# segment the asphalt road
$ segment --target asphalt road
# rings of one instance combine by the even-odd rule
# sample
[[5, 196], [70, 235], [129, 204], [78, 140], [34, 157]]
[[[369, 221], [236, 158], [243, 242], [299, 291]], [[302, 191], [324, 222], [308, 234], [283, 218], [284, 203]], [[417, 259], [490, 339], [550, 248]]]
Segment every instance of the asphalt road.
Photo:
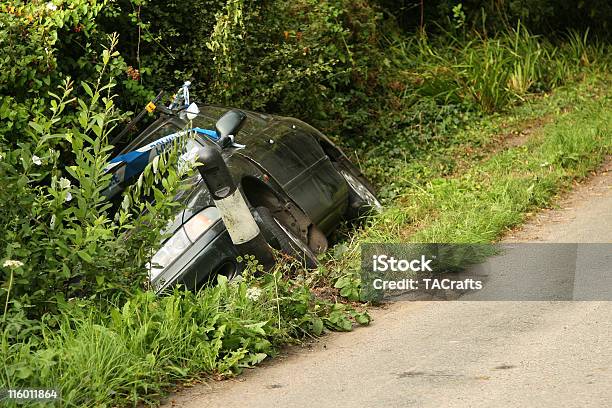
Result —
[[[309, 347], [290, 349], [285, 355], [248, 372], [236, 379], [199, 385], [170, 397], [168, 406], [195, 407], [221, 407], [236, 406], [259, 407], [561, 407], [612, 407], [612, 302], [505, 301], [406, 302], [402, 301], [372, 311], [374, 321], [370, 327], [358, 329], [351, 333], [327, 335]], [[522, 229], [509, 235], [508, 241], [578, 242], [612, 242], [612, 162], [608, 162], [609, 172], [604, 172], [578, 188], [561, 203], [561, 209], [545, 211], [534, 218]], [[490, 284], [502, 286], [505, 280], [492, 278]]]

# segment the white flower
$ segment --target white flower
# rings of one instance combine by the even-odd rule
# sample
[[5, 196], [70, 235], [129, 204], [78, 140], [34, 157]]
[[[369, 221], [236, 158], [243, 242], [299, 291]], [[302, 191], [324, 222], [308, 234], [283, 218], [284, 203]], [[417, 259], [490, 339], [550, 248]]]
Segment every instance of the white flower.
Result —
[[21, 261], [15, 260], [5, 260], [4, 264], [2, 265], [6, 268], [7, 267], [13, 269], [20, 267], [24, 265]]
[[61, 177], [59, 181], [59, 185], [61, 189], [66, 189], [70, 188], [71, 184], [70, 180], [66, 179], [68, 178]]
[[39, 165], [39, 167], [42, 163], [41, 159], [37, 155], [33, 155], [32, 157], [32, 161], [35, 165]]
[[46, 6], [48, 10], [52, 11], [56, 11], [57, 10], [57, 6], [52, 2], [48, 2]]
[[68, 191], [66, 195], [65, 201], [67, 202], [71, 201], [73, 197], [72, 196], [70, 192]]
[[246, 293], [246, 297], [253, 301], [255, 301], [260, 297], [262, 292], [261, 289], [260, 289], [256, 287], [251, 287], [249, 288], [248, 288]]

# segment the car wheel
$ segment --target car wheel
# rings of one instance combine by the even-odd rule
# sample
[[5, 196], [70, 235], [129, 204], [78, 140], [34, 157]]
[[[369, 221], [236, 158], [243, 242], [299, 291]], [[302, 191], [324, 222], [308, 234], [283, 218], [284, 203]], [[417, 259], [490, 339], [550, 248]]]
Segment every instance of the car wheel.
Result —
[[345, 180], [349, 188], [349, 205], [347, 211], [347, 217], [350, 219], [357, 219], [371, 212], [381, 213], [383, 208], [381, 203], [377, 198], [373, 189], [370, 184], [358, 171], [354, 170], [343, 164], [338, 163], [334, 163], [336, 169]]
[[268, 243], [274, 248], [302, 262], [305, 267], [311, 269], [316, 268], [318, 264], [317, 256], [304, 241], [280, 220], [273, 216], [269, 209], [265, 207], [257, 207], [256, 211], [259, 216], [262, 227], [268, 233], [263, 235], [269, 237]]

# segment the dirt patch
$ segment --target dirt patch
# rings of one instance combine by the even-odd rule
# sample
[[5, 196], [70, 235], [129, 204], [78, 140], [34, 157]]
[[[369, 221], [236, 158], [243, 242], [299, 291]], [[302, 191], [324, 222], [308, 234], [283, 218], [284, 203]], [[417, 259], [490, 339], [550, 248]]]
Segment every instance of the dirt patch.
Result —
[[521, 125], [520, 128], [516, 128], [508, 132], [500, 134], [492, 139], [492, 149], [489, 153], [493, 154], [503, 150], [519, 146], [524, 145], [531, 136], [541, 128], [547, 124], [551, 123], [553, 119], [553, 114], [547, 115], [529, 120]]
[[[541, 117], [532, 118], [518, 123], [506, 124], [501, 125], [504, 131], [492, 136], [483, 146], [477, 147], [466, 147], [463, 156], [458, 156], [456, 169], [446, 177], [453, 177], [466, 171], [473, 166], [475, 162], [483, 162], [495, 154], [513, 148], [525, 145], [532, 138], [537, 136], [538, 131], [548, 124], [553, 122], [556, 115], [549, 114]], [[568, 108], [561, 111], [565, 114], [571, 110]]]
[[325, 286], [320, 287], [315, 287], [311, 290], [314, 295], [318, 298], [323, 300], [327, 300], [332, 302], [336, 302], [340, 299], [339, 293], [339, 289], [331, 287]]

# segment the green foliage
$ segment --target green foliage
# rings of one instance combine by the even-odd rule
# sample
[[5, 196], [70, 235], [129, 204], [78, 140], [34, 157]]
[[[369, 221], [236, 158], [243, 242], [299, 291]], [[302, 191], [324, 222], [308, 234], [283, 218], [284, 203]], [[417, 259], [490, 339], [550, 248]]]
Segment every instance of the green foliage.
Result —
[[551, 0], [514, 0], [496, 1], [474, 0], [432, 0], [425, 2], [418, 0], [376, 0], [375, 2], [385, 9], [387, 15], [398, 21], [399, 25], [407, 32], [412, 32], [421, 25], [420, 16], [422, 10], [426, 28], [435, 30], [440, 26], [448, 28], [456, 24], [458, 19], [464, 19], [466, 28], [490, 32], [497, 32], [516, 25], [521, 20], [531, 31], [551, 37], [562, 35], [569, 29], [584, 31], [590, 27], [598, 36], [610, 38], [610, 21], [612, 21], [612, 6], [608, 0], [597, 0], [566, 2]]
[[[528, 98], [524, 105], [516, 106], [501, 115], [491, 115], [478, 119], [474, 118], [464, 129], [451, 130], [456, 144], [428, 152], [418, 160], [395, 167], [397, 171], [387, 175], [385, 183], [396, 186], [400, 193], [392, 200], [387, 200], [385, 212], [367, 220], [366, 227], [350, 236], [350, 241], [336, 245], [324, 271], [320, 273], [320, 281], [333, 283], [347, 295], [360, 288], [361, 255], [359, 249], [361, 243], [395, 243], [399, 242], [430, 243], [450, 242], [457, 243], [488, 243], [498, 239], [537, 209], [549, 206], [559, 194], [596, 169], [612, 150], [611, 104], [608, 73], [600, 77], [590, 76], [582, 82], [563, 87], [544, 97]], [[523, 134], [519, 146], [513, 137]], [[366, 172], [375, 170], [366, 165]]]
[[428, 193], [427, 202], [441, 212], [436, 220], [413, 236], [414, 242], [488, 242], [494, 240], [507, 228], [518, 224], [524, 218], [524, 213], [535, 207], [546, 206], [560, 189], [568, 186], [571, 180], [583, 177], [600, 163], [612, 147], [612, 131], [610, 127], [609, 100], [598, 99], [592, 102], [576, 108], [574, 112], [558, 119], [555, 123], [542, 129], [542, 138], [529, 141], [526, 145], [508, 149], [495, 155], [458, 179], [434, 180], [427, 188]]
[[329, 107], [338, 112], [339, 106], [326, 104], [325, 98], [332, 92], [337, 99], [349, 88], [361, 88], [350, 82], [360, 79], [369, 67], [368, 58], [374, 57], [375, 47], [368, 47], [367, 42], [375, 39], [378, 14], [364, 4], [341, 1], [329, 1], [323, 2], [304, 0], [296, 3], [274, 2], [259, 4], [254, 3], [230, 2], [224, 11], [218, 15], [217, 22], [207, 44], [214, 56], [212, 91], [211, 97], [222, 103], [231, 103], [255, 109], [268, 109], [315, 118], [327, 117]]
[[0, 138], [15, 142], [19, 133], [26, 129], [30, 112], [40, 112], [44, 107], [44, 100], [49, 90], [53, 90], [60, 81], [57, 70], [58, 62], [57, 58], [58, 38], [67, 31], [64, 27], [76, 26], [81, 20], [85, 22], [82, 27], [83, 35], [88, 36], [91, 32], [93, 24], [91, 21], [102, 6], [86, 1], [75, 3], [75, 9], [59, 10], [26, 2], [17, 1], [2, 4], [0, 14], [0, 45], [3, 49], [12, 51], [5, 53], [0, 61], [0, 94], [2, 98], [0, 117], [2, 124], [0, 128]]
[[278, 270], [258, 278], [247, 278], [241, 282], [229, 282], [221, 275], [217, 285], [196, 293], [177, 289], [161, 298], [150, 292], [137, 293], [122, 305], [112, 306], [102, 312], [86, 301], [76, 299], [60, 304], [61, 317], [41, 323], [41, 336], [31, 336], [26, 342], [13, 343], [5, 331], [0, 339], [0, 361], [6, 369], [0, 372], [0, 387], [60, 387], [64, 406], [91, 406], [145, 403], [153, 403], [171, 382], [205, 374], [225, 377], [234, 375], [276, 354], [280, 345], [308, 336], [319, 336], [326, 330], [351, 330], [354, 323], [369, 324], [369, 316], [348, 306], [317, 299], [305, 285], [283, 277], [287, 271]]
[[[5, 52], [0, 61], [0, 119], [3, 123], [0, 127], [0, 139], [10, 143], [15, 143], [20, 140], [20, 135], [28, 131], [28, 121], [49, 108], [48, 92], [55, 92], [68, 75], [78, 84], [97, 77], [101, 64], [99, 51], [101, 47], [108, 42], [106, 33], [99, 30], [96, 19], [109, 3], [105, 0], [77, 0], [66, 3], [17, 1], [3, 2], [0, 9], [0, 47], [11, 52]], [[138, 83], [125, 76], [126, 64], [120, 55], [116, 55], [106, 69], [117, 79], [123, 97], [134, 97], [145, 92]], [[86, 95], [80, 88], [79, 95]], [[133, 102], [123, 106], [133, 106]], [[110, 29], [108, 35], [114, 32]]]
[[[108, 138], [116, 123], [123, 118], [114, 102], [115, 82], [109, 71], [116, 54], [115, 47], [118, 39], [114, 36], [110, 40], [110, 47], [102, 51], [98, 79], [92, 82], [80, 82], [85, 96], [75, 96], [74, 84], [70, 78], [66, 78], [58, 94], [51, 92], [43, 111], [33, 113], [26, 129], [14, 145], [2, 144], [2, 159], [0, 163], [0, 176], [3, 181], [0, 191], [0, 242], [2, 263], [20, 262], [20, 267], [2, 267], [0, 274], [4, 283], [0, 289], [0, 297], [5, 300], [4, 321], [8, 314], [23, 311], [29, 316], [40, 316], [47, 312], [55, 312], [55, 301], [76, 296], [115, 296], [145, 285], [147, 278], [146, 262], [147, 256], [160, 239], [159, 228], [165, 223], [170, 209], [174, 207], [171, 198], [178, 185], [179, 177], [167, 162], [173, 162], [176, 158], [160, 159], [155, 169], [149, 168], [143, 173], [144, 183], [139, 183], [142, 191], [133, 191], [126, 197], [127, 203], [113, 216], [110, 210], [111, 205], [101, 192], [109, 185], [111, 175], [104, 170], [109, 160], [112, 148], [108, 143]], [[167, 192], [152, 204], [142, 200], [162, 177]], [[14, 336], [22, 336], [17, 329]]]
[[484, 37], [477, 34], [466, 37], [466, 33], [455, 37], [450, 34], [430, 40], [425, 36], [407, 46], [400, 44], [403, 38], [393, 38], [390, 49], [395, 51], [394, 63], [398, 66], [411, 67], [406, 70], [398, 72], [404, 77], [404, 81], [411, 81], [416, 95], [433, 97], [440, 103], [446, 103], [458, 100], [474, 104], [486, 112], [498, 111], [517, 101], [522, 101], [527, 94], [551, 88], [571, 79], [579, 70], [570, 62], [597, 58], [603, 61], [601, 48], [605, 46], [587, 43], [586, 39], [573, 34], [567, 46], [560, 49], [540, 37], [530, 34], [520, 22], [514, 29], [502, 32], [495, 37]]
[[[150, 88], [168, 88], [188, 77], [195, 79], [192, 93], [206, 102], [289, 115], [305, 119], [333, 134], [341, 131], [359, 132], [362, 125], [370, 120], [371, 102], [384, 98], [378, 77], [381, 72], [382, 51], [379, 46], [381, 13], [367, 2], [301, 0], [289, 3], [280, 1], [259, 2], [249, 1], [195, 1], [186, 7], [181, 3], [169, 2], [159, 3], [122, 0], [109, 7], [99, 24], [106, 30], [120, 30], [122, 37], [122, 49], [132, 65], [139, 67], [143, 84]], [[141, 28], [135, 36], [134, 22]]]
[[[379, 196], [391, 200], [412, 185], [414, 176], [400, 177], [420, 161], [430, 162], [432, 156], [456, 144], [460, 130], [488, 114], [510, 110], [529, 99], [587, 75], [605, 73], [608, 69], [606, 53], [610, 46], [578, 35], [570, 42], [557, 47], [544, 38], [530, 34], [520, 23], [515, 29], [489, 37], [467, 32], [434, 37], [422, 35], [408, 39], [392, 31], [384, 38], [387, 42], [386, 63], [389, 67], [382, 79], [386, 92], [384, 100], [370, 101], [370, 123], [365, 125], [360, 134], [353, 134], [342, 142], [358, 151], [358, 161], [371, 179], [381, 186]], [[438, 170], [417, 165], [420, 179], [429, 177]], [[453, 159], [438, 164], [445, 173], [452, 172], [457, 163]], [[598, 62], [588, 64], [580, 63], [580, 59]]]
[[[112, 152], [107, 139], [128, 114], [158, 88], [172, 88], [187, 78], [195, 79], [193, 93], [204, 101], [300, 117], [317, 126], [355, 153], [367, 174], [382, 186], [380, 193], [391, 209], [372, 219], [360, 237], [381, 242], [409, 239], [470, 242], [494, 239], [532, 207], [545, 205], [559, 188], [593, 168], [609, 148], [609, 120], [586, 99], [584, 115], [548, 131], [544, 143], [509, 149], [458, 177], [450, 177], [465, 164], [458, 160], [465, 151], [479, 151], [492, 140], [478, 124], [567, 82], [608, 70], [609, 46], [583, 31], [571, 31], [564, 40], [535, 36], [534, 23], [581, 6], [585, 13], [594, 7], [579, 4], [552, 6], [549, 0], [494, 2], [499, 11], [476, 1], [426, 3], [425, 24], [437, 22], [436, 36], [428, 26], [417, 34], [402, 32], [394, 18], [383, 18], [384, 1], [312, 0], [231, 1], [153, 2], [148, 0], [29, 2], [19, 0], [0, 5], [0, 46], [12, 50], [0, 59], [0, 296], [3, 305], [0, 387], [48, 387], [60, 384], [65, 405], [110, 405], [154, 401], [170, 382], [202, 374], [233, 375], [275, 353], [281, 344], [329, 330], [351, 330], [353, 323], [368, 324], [369, 316], [345, 304], [321, 300], [312, 294], [311, 285], [327, 283], [331, 292], [351, 301], [359, 300], [357, 237], [316, 273], [294, 279], [287, 266], [255, 280], [256, 262], [251, 258], [242, 283], [225, 281], [196, 294], [177, 290], [160, 298], [146, 291], [146, 264], [175, 205], [171, 199], [183, 177], [175, 167], [179, 145], [151, 164], [112, 210], [101, 194], [111, 177], [103, 172]], [[602, 23], [592, 29], [601, 35]], [[410, 236], [416, 225], [423, 231]], [[600, 4], [602, 16], [610, 9]]]
[[[195, 78], [194, 94], [208, 102], [299, 117], [308, 121], [347, 147], [379, 154], [385, 152], [410, 157], [425, 145], [450, 143], [439, 135], [449, 129], [461, 127], [470, 116], [502, 110], [535, 92], [547, 91], [577, 75], [581, 71], [569, 63], [565, 47], [558, 48], [545, 38], [532, 35], [522, 23], [509, 21], [493, 30], [475, 23], [473, 3], [454, 4], [443, 17], [453, 17], [454, 24], [434, 37], [402, 33], [393, 20], [385, 20], [377, 2], [351, 2], [344, 0], [282, 2], [220, 1], [198, 1], [185, 8], [174, 2], [157, 4], [147, 1], [122, 0], [110, 6], [100, 24], [107, 29], [119, 29], [122, 33], [124, 54], [142, 70], [144, 84], [152, 88], [165, 87], [186, 78]], [[604, 56], [606, 47], [583, 42], [590, 51], [600, 47]], [[496, 16], [481, 14], [484, 24]], [[155, 76], [143, 74], [148, 70], [156, 72]], [[134, 23], [140, 28], [136, 37]]]

